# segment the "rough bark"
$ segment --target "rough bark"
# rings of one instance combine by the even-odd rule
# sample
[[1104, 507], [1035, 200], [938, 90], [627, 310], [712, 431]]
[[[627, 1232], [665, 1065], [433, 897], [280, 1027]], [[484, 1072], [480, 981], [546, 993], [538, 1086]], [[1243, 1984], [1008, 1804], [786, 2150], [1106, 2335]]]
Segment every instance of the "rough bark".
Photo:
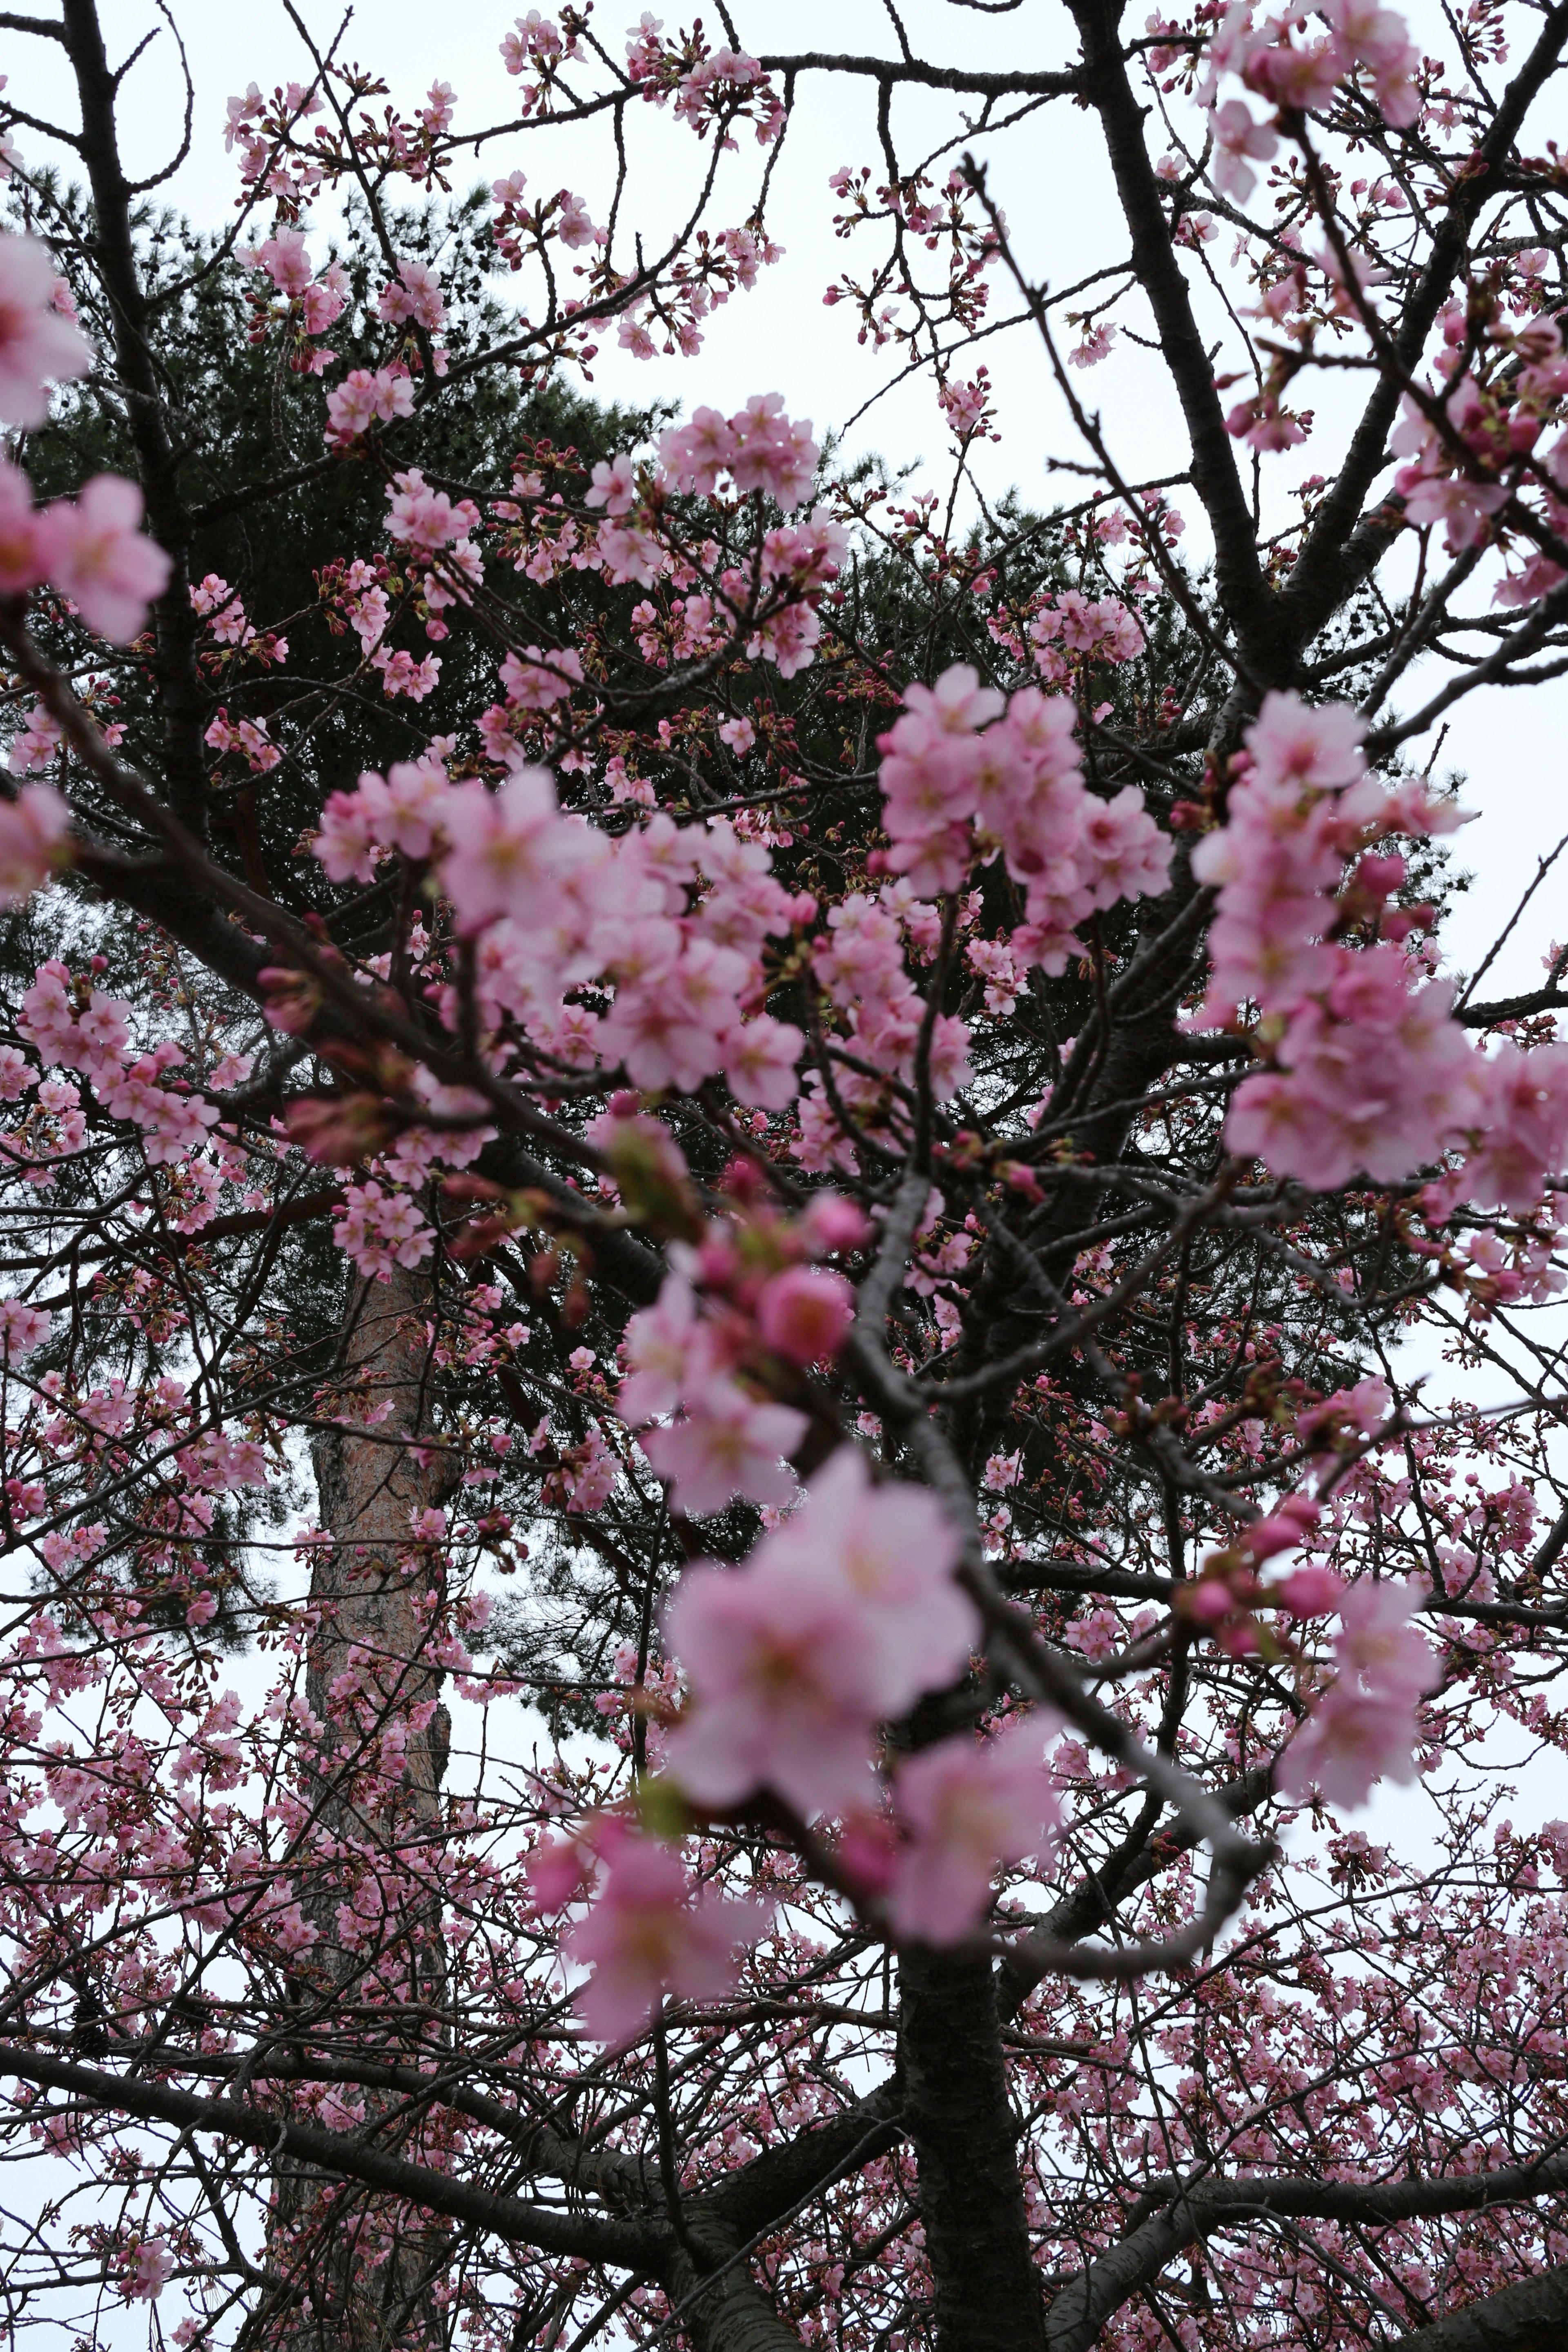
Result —
[[900, 1960], [904, 2122], [916, 2153], [919, 2202], [934, 2289], [935, 2340], [939, 2352], [1042, 2352], [1045, 2341], [1039, 2282], [1032, 2262], [1016, 2148], [1017, 2127], [1008, 2099], [990, 1959], [909, 1951]]
[[673, 2245], [662, 2270], [662, 2282], [678, 2318], [679, 2337], [697, 2352], [800, 2352], [802, 2339], [780, 2318], [766, 2291], [757, 2284], [737, 2243], [698, 2221], [688, 2231], [689, 2246]]
[[[332, 1540], [315, 1553], [310, 1591], [321, 1618], [308, 1663], [307, 1700], [322, 1730], [310, 1771], [317, 1881], [305, 1906], [319, 1933], [300, 1997], [316, 2035], [343, 2055], [371, 2062], [431, 2056], [440, 2042], [444, 1984], [440, 1905], [434, 1892], [450, 1718], [439, 1699], [441, 1675], [425, 1660], [432, 1625], [425, 1598], [442, 1571], [439, 1556], [409, 1549], [412, 1514], [444, 1504], [455, 1480], [445, 1455], [417, 1450], [431, 1433], [429, 1345], [434, 1294], [427, 1267], [376, 1282], [350, 1280], [340, 1364], [339, 1428], [318, 1436], [313, 1448], [321, 1526]], [[277, 2352], [414, 2352], [446, 2341], [436, 2285], [444, 2268], [444, 2235], [432, 2226], [406, 2229], [395, 2208], [339, 2191], [300, 2168], [279, 2168], [274, 2238], [297, 2294], [263, 2338]], [[351, 1790], [366, 1749], [390, 1726], [407, 1733], [401, 1784], [371, 1803]], [[389, 1888], [393, 1898], [372, 1945], [351, 1949], [338, 1929], [339, 1906], [358, 1888], [376, 1910]], [[364, 2132], [380, 2147], [398, 2147], [407, 2130], [396, 2098], [366, 2095]], [[388, 2013], [370, 2042], [356, 2020], [355, 1984], [374, 1970], [376, 2000]]]
[[1568, 2340], [1568, 2267], [1558, 2267], [1542, 2273], [1455, 2313], [1402, 2339], [1409, 2352], [1560, 2352]]

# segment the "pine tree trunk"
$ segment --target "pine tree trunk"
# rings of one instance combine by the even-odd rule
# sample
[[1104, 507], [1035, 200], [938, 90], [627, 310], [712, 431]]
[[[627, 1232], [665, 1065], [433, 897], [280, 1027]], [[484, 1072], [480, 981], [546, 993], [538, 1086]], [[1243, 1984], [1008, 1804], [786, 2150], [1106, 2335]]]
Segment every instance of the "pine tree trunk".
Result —
[[[440, 1790], [450, 1732], [438, 1669], [426, 1662], [434, 1630], [429, 1598], [446, 1571], [443, 1548], [411, 1542], [414, 1514], [444, 1505], [456, 1479], [447, 1457], [417, 1452], [431, 1431], [429, 1335], [436, 1297], [428, 1267], [378, 1282], [350, 1279], [331, 1431], [317, 1435], [313, 1450], [321, 1528], [331, 1540], [315, 1553], [310, 1593], [321, 1614], [308, 1661], [306, 1696], [320, 1730], [303, 1785], [312, 1813], [310, 1883], [302, 1906], [317, 1934], [293, 1991], [302, 2051], [332, 2063], [430, 2067], [444, 2042], [445, 1970], [439, 1897]], [[429, 2352], [447, 2340], [437, 2288], [446, 2267], [444, 2232], [375, 2199], [329, 2187], [306, 2171], [279, 2168], [268, 2260], [289, 2283], [258, 2329], [268, 2352]], [[363, 2129], [379, 2147], [405, 2147], [414, 2123], [393, 2095], [351, 2095], [363, 2107]]]

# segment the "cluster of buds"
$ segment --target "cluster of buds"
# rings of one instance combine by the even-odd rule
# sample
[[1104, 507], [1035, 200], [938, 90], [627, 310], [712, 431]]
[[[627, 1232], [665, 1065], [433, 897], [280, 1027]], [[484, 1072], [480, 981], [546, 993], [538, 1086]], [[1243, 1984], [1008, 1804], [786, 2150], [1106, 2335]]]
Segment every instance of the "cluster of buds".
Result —
[[1206, 1555], [1197, 1580], [1178, 1588], [1173, 1603], [1178, 1614], [1194, 1626], [1211, 1633], [1221, 1648], [1231, 1656], [1284, 1654], [1279, 1636], [1258, 1622], [1256, 1612], [1260, 1607], [1282, 1612], [1289, 1618], [1303, 1620], [1328, 1615], [1336, 1610], [1344, 1589], [1339, 1576], [1323, 1565], [1302, 1561], [1276, 1581], [1262, 1582], [1259, 1572], [1269, 1559], [1301, 1546], [1321, 1517], [1320, 1505], [1300, 1495], [1285, 1496], [1272, 1512], [1250, 1523], [1234, 1544]]

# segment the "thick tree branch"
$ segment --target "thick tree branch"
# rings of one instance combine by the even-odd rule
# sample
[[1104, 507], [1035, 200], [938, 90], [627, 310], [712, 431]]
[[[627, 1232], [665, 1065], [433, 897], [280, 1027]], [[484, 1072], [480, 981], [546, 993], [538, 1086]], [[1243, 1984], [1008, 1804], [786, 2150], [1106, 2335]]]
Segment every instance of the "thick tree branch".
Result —
[[1223, 2224], [1271, 2215], [1304, 2217], [1372, 2226], [1528, 2201], [1568, 2189], [1568, 2156], [1555, 2155], [1536, 2165], [1426, 2179], [1366, 2183], [1260, 2179], [1205, 2181], [1184, 2191], [1095, 2262], [1055, 2298], [1046, 2316], [1048, 2352], [1089, 2352], [1108, 2318], [1189, 2245]]
[[1545, 2271], [1451, 2314], [1402, 2339], [1406, 2352], [1559, 2352], [1568, 2338], [1568, 2266]]
[[0, 2076], [29, 2082], [137, 2121], [169, 2125], [183, 2132], [205, 2132], [289, 2160], [328, 2178], [347, 2180], [469, 2225], [506, 2241], [576, 2259], [640, 2271], [656, 2267], [662, 2251], [656, 2232], [635, 2223], [566, 2213], [469, 2185], [450, 2175], [385, 2154], [357, 2137], [220, 2098], [207, 2099], [143, 2077], [122, 2076], [15, 2047], [0, 2044]]

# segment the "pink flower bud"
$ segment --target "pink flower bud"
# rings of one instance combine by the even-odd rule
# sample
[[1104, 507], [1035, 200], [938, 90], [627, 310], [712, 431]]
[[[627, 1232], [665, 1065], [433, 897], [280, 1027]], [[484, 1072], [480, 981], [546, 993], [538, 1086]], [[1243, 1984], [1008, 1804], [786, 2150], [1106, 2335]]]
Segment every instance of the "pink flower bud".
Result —
[[846, 1822], [837, 1847], [838, 1862], [845, 1875], [861, 1894], [877, 1899], [886, 1893], [897, 1873], [900, 1852], [896, 1826], [889, 1818], [867, 1812], [853, 1814]]
[[763, 1198], [766, 1192], [766, 1181], [758, 1166], [743, 1155], [738, 1153], [727, 1164], [719, 1180], [719, 1188], [733, 1199], [747, 1203], [752, 1203]]
[[1344, 1590], [1341, 1578], [1325, 1566], [1309, 1564], [1298, 1568], [1273, 1591], [1269, 1597], [1298, 1619], [1331, 1614], [1337, 1610]]
[[1274, 1554], [1298, 1545], [1321, 1517], [1319, 1507], [1300, 1497], [1286, 1497], [1276, 1512], [1253, 1523], [1247, 1531], [1246, 1545], [1254, 1561], [1261, 1562]]
[[1200, 1623], [1214, 1623], [1228, 1613], [1233, 1606], [1233, 1596], [1226, 1581], [1221, 1577], [1204, 1577], [1182, 1593], [1184, 1613]]
[[555, 1840], [539, 1849], [526, 1865], [531, 1890], [542, 1911], [554, 1912], [578, 1898], [584, 1889], [596, 1864], [593, 1849], [576, 1838]]
[[702, 1283], [711, 1288], [722, 1289], [730, 1285], [739, 1271], [739, 1257], [735, 1245], [722, 1229], [710, 1229], [699, 1246], [696, 1254], [699, 1275]]
[[801, 1220], [800, 1232], [805, 1247], [813, 1255], [825, 1255], [860, 1247], [869, 1239], [872, 1229], [868, 1220], [857, 1203], [833, 1192], [816, 1194]]
[[853, 1289], [844, 1277], [833, 1272], [802, 1266], [791, 1268], [773, 1277], [763, 1289], [757, 1309], [758, 1328], [765, 1346], [790, 1362], [802, 1366], [832, 1361], [840, 1350], [854, 1318]]

